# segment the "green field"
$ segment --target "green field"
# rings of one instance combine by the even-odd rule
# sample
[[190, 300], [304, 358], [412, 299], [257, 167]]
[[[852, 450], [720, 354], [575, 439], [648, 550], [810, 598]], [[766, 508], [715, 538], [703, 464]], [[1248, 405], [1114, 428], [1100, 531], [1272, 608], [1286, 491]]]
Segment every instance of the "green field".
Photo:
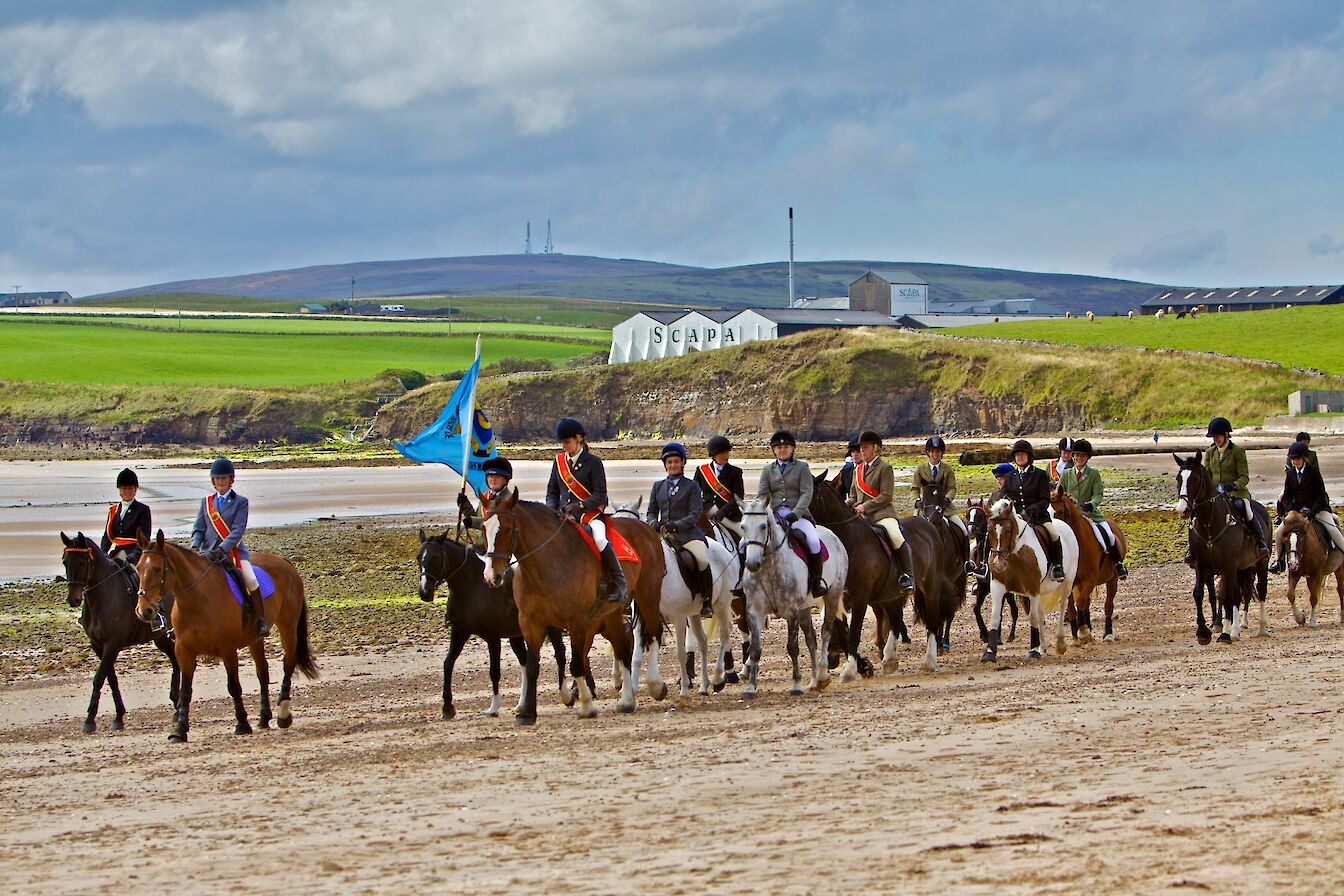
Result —
[[1267, 311], [1215, 313], [1177, 320], [1171, 315], [1159, 321], [1151, 316], [1128, 318], [1100, 317], [1090, 323], [1084, 317], [1066, 320], [1007, 322], [947, 330], [948, 335], [1024, 339], [1083, 346], [1135, 346], [1203, 352], [1208, 351], [1277, 363], [1286, 367], [1309, 368], [1344, 376], [1344, 340], [1339, 333], [1344, 326], [1344, 305], [1318, 307], [1302, 307]]
[[[0, 318], [0, 380], [52, 383], [100, 384], [105, 386], [170, 384], [264, 388], [365, 380], [389, 369], [414, 369], [432, 377], [464, 370], [471, 364], [476, 336], [361, 334], [204, 333], [187, 330], [143, 330], [89, 323], [37, 322]], [[591, 341], [486, 336], [482, 341], [483, 366], [504, 358], [543, 359], [558, 363], [593, 352], [597, 346]], [[324, 322], [292, 321], [299, 326]]]

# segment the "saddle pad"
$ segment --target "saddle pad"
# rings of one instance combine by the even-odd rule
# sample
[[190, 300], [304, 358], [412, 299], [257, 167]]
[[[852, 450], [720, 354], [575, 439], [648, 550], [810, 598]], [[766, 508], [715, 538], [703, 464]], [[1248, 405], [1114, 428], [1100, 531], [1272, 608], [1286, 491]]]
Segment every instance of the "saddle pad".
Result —
[[873, 523], [869, 523], [870, 527], [876, 535], [880, 544], [884, 550], [889, 559], [894, 556], [894, 551], [887, 533], [885, 529], [878, 525]]
[[[253, 563], [253, 571], [256, 576], [263, 599], [270, 597], [275, 592], [275, 586], [271, 576], [260, 566]], [[226, 578], [235, 601], [242, 607], [245, 597], [237, 581], [233, 575], [227, 574]]]
[[[808, 563], [808, 556], [805, 543], [801, 544], [791, 537], [789, 540], [792, 550], [804, 563]], [[821, 542], [821, 556], [823, 563], [829, 559], [829, 552], [825, 543]]]
[[[608, 523], [607, 528], [607, 536], [618, 560], [633, 563], [640, 563], [641, 559], [633, 547], [623, 535], [613, 526]], [[589, 529], [570, 518], [568, 522], [576, 528], [583, 538], [594, 555], [600, 560], [601, 554]]]

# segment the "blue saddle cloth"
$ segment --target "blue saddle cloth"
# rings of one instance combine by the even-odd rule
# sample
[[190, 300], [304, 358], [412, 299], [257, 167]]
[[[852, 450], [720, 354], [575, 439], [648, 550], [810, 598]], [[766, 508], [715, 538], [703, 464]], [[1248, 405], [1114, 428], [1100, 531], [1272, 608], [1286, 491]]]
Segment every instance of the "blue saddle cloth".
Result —
[[[263, 599], [271, 597], [275, 590], [275, 585], [271, 577], [261, 566], [254, 564], [253, 571], [256, 576]], [[225, 575], [235, 601], [242, 607], [246, 595], [241, 591], [237, 581], [233, 575]]]

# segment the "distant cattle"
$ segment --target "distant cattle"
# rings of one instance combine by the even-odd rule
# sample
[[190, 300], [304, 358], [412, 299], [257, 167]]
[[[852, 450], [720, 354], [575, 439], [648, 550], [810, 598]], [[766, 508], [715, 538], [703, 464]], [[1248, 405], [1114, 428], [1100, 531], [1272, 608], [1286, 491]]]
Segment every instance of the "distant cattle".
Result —
[[1186, 310], [1181, 310], [1183, 311], [1178, 312], [1176, 316], [1178, 320], [1186, 318], [1187, 314]]
[[1127, 317], [1132, 320], [1134, 318], [1135, 314], [1134, 310], [1130, 309], [1127, 314]]

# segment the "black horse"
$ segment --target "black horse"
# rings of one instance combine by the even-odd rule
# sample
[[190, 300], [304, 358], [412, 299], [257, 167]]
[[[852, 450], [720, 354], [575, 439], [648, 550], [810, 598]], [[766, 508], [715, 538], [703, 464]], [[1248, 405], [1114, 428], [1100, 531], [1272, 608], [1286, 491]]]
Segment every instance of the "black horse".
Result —
[[[154, 631], [136, 616], [136, 590], [123, 567], [108, 557], [96, 542], [79, 532], [72, 540], [62, 532], [61, 538], [65, 546], [62, 557], [68, 589], [67, 602], [72, 608], [81, 608], [79, 623], [86, 633], [99, 664], [93, 680], [92, 694], [83, 728], [84, 733], [95, 733], [100, 694], [105, 681], [110, 689], [116, 712], [111, 728], [115, 730], [123, 730], [126, 710], [119, 687], [115, 666], [119, 652], [130, 646], [152, 642], [172, 663], [169, 699], [176, 710], [181, 682], [173, 641], [166, 630]], [[171, 615], [171, 601], [163, 604], [165, 619]]]
[[[934, 484], [925, 484], [921, 490], [921, 497], [917, 506], [922, 516], [930, 522], [938, 532], [943, 546], [944, 570], [957, 594], [961, 595], [963, 601], [967, 590], [969, 550], [968, 536], [944, 514], [949, 503], [941, 488]], [[939, 638], [939, 653], [950, 652], [950, 639], [952, 619], [949, 615]]]
[[[989, 632], [983, 616], [983, 605], [990, 592], [990, 578], [987, 567], [988, 549], [988, 512], [986, 502], [977, 499], [969, 500], [965, 516], [971, 545], [972, 565], [983, 570], [983, 574], [977, 573], [975, 579], [975, 598], [973, 609], [982, 642], [989, 644]], [[1005, 602], [1011, 613], [1010, 631], [1005, 641], [1013, 642], [1019, 614], [1017, 599], [1012, 593], [1006, 593]]]
[[[1177, 508], [1182, 517], [1191, 519], [1189, 543], [1197, 568], [1193, 596], [1197, 613], [1196, 639], [1201, 644], [1209, 644], [1213, 637], [1204, 617], [1201, 591], [1216, 578], [1217, 600], [1213, 609], [1213, 624], [1220, 627], [1226, 618], [1231, 620], [1231, 633], [1226, 628], [1217, 636], [1218, 643], [1230, 643], [1240, 632], [1252, 598], [1260, 601], [1259, 635], [1269, 634], [1265, 604], [1267, 590], [1268, 558], [1259, 557], [1258, 542], [1233, 500], [1215, 490], [1211, 475], [1202, 462], [1203, 451], [1189, 458], [1172, 455], [1179, 468], [1176, 476], [1178, 493]], [[1271, 531], [1268, 512], [1261, 503], [1250, 501], [1253, 515], [1268, 542]]]
[[[451, 681], [454, 664], [467, 641], [474, 635], [486, 642], [489, 653], [492, 700], [488, 715], [497, 716], [500, 708], [501, 640], [507, 638], [520, 664], [526, 667], [526, 646], [519, 626], [517, 609], [512, 592], [512, 569], [499, 586], [492, 589], [485, 581], [483, 560], [465, 545], [449, 538], [447, 533], [428, 537], [420, 530], [421, 545], [417, 560], [420, 571], [419, 597], [432, 604], [437, 586], [446, 584], [448, 592], [444, 621], [450, 630], [450, 642], [444, 665], [442, 714], [444, 719], [452, 719], [456, 713], [452, 698]], [[562, 697], [571, 706], [577, 693], [575, 688], [565, 689], [565, 650], [560, 631], [551, 629], [546, 633], [555, 651]], [[596, 692], [591, 677], [588, 685]]]

